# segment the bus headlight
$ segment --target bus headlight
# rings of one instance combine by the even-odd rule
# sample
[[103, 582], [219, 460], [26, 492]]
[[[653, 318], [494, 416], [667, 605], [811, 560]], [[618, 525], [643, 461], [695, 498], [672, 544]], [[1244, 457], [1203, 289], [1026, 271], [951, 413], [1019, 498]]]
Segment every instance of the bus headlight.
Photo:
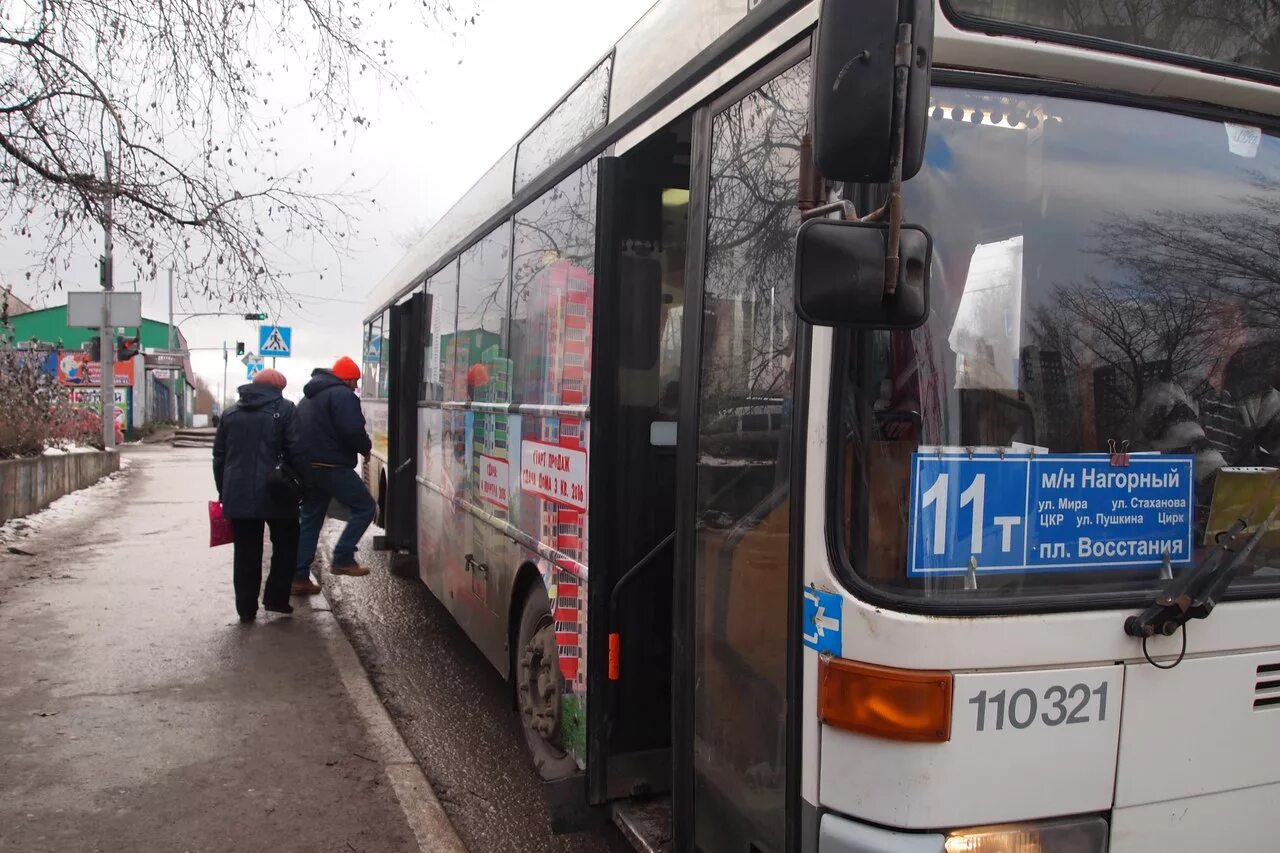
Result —
[[959, 829], [949, 832], [944, 847], [946, 853], [1101, 853], [1106, 847], [1109, 826], [1100, 816], [1028, 823]]

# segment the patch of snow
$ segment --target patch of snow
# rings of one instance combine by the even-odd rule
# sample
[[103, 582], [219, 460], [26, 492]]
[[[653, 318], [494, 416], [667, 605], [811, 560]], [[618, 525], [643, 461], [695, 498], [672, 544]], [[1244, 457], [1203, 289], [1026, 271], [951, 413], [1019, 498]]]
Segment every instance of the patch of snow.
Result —
[[71, 454], [90, 453], [100, 452], [96, 448], [89, 446], [84, 446], [72, 443], [46, 447], [43, 451], [43, 455], [51, 456]]

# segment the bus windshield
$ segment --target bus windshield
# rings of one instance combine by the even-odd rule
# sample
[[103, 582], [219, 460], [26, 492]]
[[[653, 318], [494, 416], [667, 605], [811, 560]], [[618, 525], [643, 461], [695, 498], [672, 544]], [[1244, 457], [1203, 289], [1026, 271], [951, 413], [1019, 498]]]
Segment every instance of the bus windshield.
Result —
[[[903, 189], [906, 217], [930, 230], [934, 240], [930, 318], [917, 331], [850, 333], [839, 358], [842, 386], [839, 522], [850, 569], [891, 596], [977, 603], [1099, 593], [1103, 602], [1148, 595], [1202, 555], [1238, 516], [1264, 517], [1276, 501], [1280, 443], [1280, 138], [1256, 126], [1091, 101], [935, 87], [925, 166]], [[1280, 535], [1266, 534], [1232, 587], [1262, 595], [1280, 581]]]
[[964, 18], [975, 18], [996, 25], [1009, 24], [1038, 29], [1047, 36], [1074, 39], [1082, 37], [1109, 41], [1120, 47], [1155, 49], [1185, 56], [1228, 63], [1275, 74], [1280, 70], [1280, 8], [1274, 0], [1236, 3], [1220, 3], [1189, 0], [1150, 0], [1138, 3], [1121, 0], [1077, 0], [1073, 2], [1044, 2], [1040, 0], [950, 0], [945, 7]]

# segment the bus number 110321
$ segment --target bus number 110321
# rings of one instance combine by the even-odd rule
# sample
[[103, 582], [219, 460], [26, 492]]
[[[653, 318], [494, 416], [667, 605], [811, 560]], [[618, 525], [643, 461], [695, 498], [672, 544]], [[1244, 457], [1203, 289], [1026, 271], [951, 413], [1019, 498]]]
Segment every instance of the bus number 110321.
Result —
[[985, 731], [988, 727], [988, 708], [991, 708], [991, 728], [998, 731], [1003, 730], [1007, 724], [1015, 729], [1026, 729], [1038, 721], [1049, 727], [1105, 721], [1107, 710], [1107, 693], [1109, 682], [1105, 681], [1095, 688], [1080, 682], [1071, 686], [1052, 685], [1039, 695], [1028, 687], [1012, 691], [1004, 690], [990, 694], [984, 689], [969, 699], [968, 703], [976, 707], [975, 731]]

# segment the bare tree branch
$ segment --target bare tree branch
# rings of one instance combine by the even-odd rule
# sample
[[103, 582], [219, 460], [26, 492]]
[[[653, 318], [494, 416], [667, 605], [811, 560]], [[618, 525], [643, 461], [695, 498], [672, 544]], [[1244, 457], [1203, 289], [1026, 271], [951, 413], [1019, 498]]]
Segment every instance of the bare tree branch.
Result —
[[[374, 11], [358, 0], [16, 0], [0, 22], [0, 195], [19, 234], [41, 233], [45, 240], [42, 273], [55, 274], [72, 247], [93, 244], [111, 201], [116, 243], [136, 259], [138, 277], [153, 277], [170, 262], [190, 271], [217, 268], [203, 286], [207, 294], [232, 304], [281, 293], [274, 268], [280, 248], [271, 241], [305, 236], [340, 252], [349, 238], [351, 195], [312, 191], [308, 170], [278, 171], [267, 165], [277, 158], [286, 105], [270, 103], [269, 92], [285, 74], [309, 80], [304, 103], [321, 130], [338, 138], [369, 123], [352, 101], [351, 84], [360, 75], [372, 75], [393, 87], [400, 83], [391, 64], [390, 42], [374, 35], [367, 22]], [[421, 0], [422, 26], [450, 30], [474, 22], [475, 16], [450, 0]], [[113, 156], [113, 174], [107, 178], [105, 155]]]

